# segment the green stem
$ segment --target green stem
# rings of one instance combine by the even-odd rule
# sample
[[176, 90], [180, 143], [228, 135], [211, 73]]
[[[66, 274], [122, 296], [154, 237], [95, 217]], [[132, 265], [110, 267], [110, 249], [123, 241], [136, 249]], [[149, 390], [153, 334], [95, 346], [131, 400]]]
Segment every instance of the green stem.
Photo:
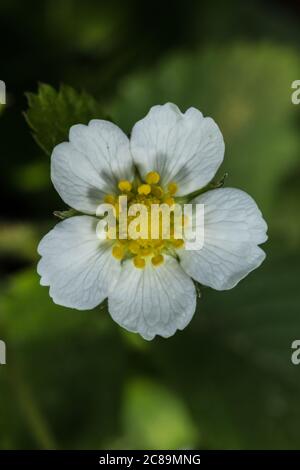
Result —
[[13, 388], [16, 392], [20, 407], [27, 421], [29, 427], [39, 447], [44, 450], [56, 448], [55, 441], [41, 412], [33, 395], [33, 393], [29, 385], [24, 380], [15, 361], [15, 355], [12, 359], [10, 355], [10, 364], [6, 366], [10, 369]]
[[64, 220], [64, 219], [79, 215], [84, 215], [84, 214], [74, 209], [70, 208], [70, 209], [63, 211], [54, 211], [53, 214], [55, 216], [62, 220]]

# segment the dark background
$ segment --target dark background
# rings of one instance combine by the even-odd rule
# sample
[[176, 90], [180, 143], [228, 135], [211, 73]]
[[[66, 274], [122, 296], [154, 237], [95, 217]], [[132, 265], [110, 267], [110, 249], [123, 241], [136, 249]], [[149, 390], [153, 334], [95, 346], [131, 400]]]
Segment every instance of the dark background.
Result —
[[[1, 170], [0, 269], [0, 338], [7, 343], [7, 365], [0, 367], [0, 449], [51, 448], [240, 448], [300, 448], [299, 423], [300, 367], [291, 364], [291, 342], [300, 337], [300, 222], [299, 218], [300, 180], [300, 107], [291, 103], [291, 83], [300, 77], [299, 38], [299, 2], [295, 1], [184, 1], [162, 2], [120, 1], [32, 1], [0, 0], [1, 79], [6, 82], [8, 103], [0, 108]], [[40, 287], [36, 269], [38, 240], [57, 222], [51, 212], [66, 208], [51, 185], [48, 156], [37, 146], [22, 113], [27, 109], [26, 92], [37, 93], [38, 83], [48, 83], [57, 89], [63, 83], [94, 96], [105, 114], [127, 131], [155, 104], [172, 101], [184, 109], [194, 106], [215, 119], [223, 132], [226, 145], [225, 161], [220, 173], [230, 173], [225, 185], [245, 189], [255, 198], [269, 225], [269, 240], [265, 247], [267, 258], [263, 266], [228, 293], [204, 289], [194, 318], [186, 329], [167, 341], [159, 338], [149, 343], [119, 328], [110, 318], [105, 306], [86, 313], [54, 306], [45, 287]]]

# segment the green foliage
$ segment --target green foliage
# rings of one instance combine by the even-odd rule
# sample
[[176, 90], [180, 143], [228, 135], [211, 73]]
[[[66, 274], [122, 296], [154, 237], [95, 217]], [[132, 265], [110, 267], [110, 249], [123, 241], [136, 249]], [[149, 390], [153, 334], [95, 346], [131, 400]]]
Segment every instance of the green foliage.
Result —
[[300, 333], [298, 280], [300, 275], [300, 258], [292, 254], [276, 254], [278, 250], [271, 250], [264, 266], [231, 291], [220, 293], [205, 288], [194, 319], [186, 329], [167, 340], [157, 338], [143, 349], [126, 338], [122, 329], [117, 326], [106, 312], [96, 309], [87, 313], [56, 306], [49, 297], [47, 288], [39, 286], [37, 275], [31, 271], [15, 276], [0, 299], [0, 325], [2, 337], [8, 344], [8, 365], [0, 369], [0, 385], [3, 398], [0, 402], [0, 412], [6, 425], [0, 432], [0, 447], [29, 448], [51, 447], [64, 448], [181, 448], [299, 448], [298, 424], [300, 413], [297, 403], [300, 390], [300, 380], [297, 368], [290, 363], [291, 343]]
[[299, 291], [300, 261], [299, 256], [276, 254], [277, 249], [269, 252], [265, 264], [233, 290], [221, 293], [205, 289], [195, 317], [187, 329], [167, 342], [158, 342], [152, 350], [153, 360], [159, 370], [164, 383], [178, 394], [190, 408], [192, 416], [203, 433], [202, 446], [209, 448], [265, 449], [272, 448], [299, 448], [300, 440], [298, 430], [300, 411], [298, 404], [300, 389], [300, 376], [296, 366], [291, 363], [291, 342], [300, 335], [300, 319], [299, 315], [300, 295]]
[[[129, 5], [119, 0], [105, 4], [96, 0], [33, 3], [4, 0], [0, 3], [0, 16], [5, 77], [8, 87], [7, 105], [0, 107], [3, 178], [0, 187], [4, 203], [0, 233], [1, 282], [0, 287], [0, 338], [7, 342], [7, 366], [0, 366], [0, 449], [57, 448], [245, 448], [300, 448], [299, 419], [300, 368], [290, 364], [291, 344], [300, 334], [299, 252], [300, 240], [299, 200], [300, 156], [299, 107], [291, 104], [291, 82], [299, 77], [299, 28], [291, 4], [278, 6], [255, 0], [248, 9], [242, 2], [172, 2], [172, 22], [169, 7], [161, 6], [159, 14], [135, 0]], [[107, 104], [118, 125], [127, 131], [156, 104], [172, 100], [183, 109], [193, 105], [215, 119], [224, 134], [226, 146], [225, 162], [219, 174], [230, 173], [224, 185], [245, 189], [256, 199], [268, 222], [273, 249], [269, 249], [265, 264], [230, 292], [217, 292], [197, 286], [201, 296], [196, 314], [188, 327], [168, 340], [157, 338], [151, 343], [118, 327], [107, 313], [106, 305], [86, 312], [63, 308], [53, 303], [47, 288], [40, 286], [36, 269], [38, 240], [54, 225], [53, 210], [60, 207], [60, 201], [51, 185], [48, 159], [42, 159], [20, 112], [24, 107], [24, 90], [34, 90], [40, 78], [52, 84], [69, 83], [58, 90], [49, 85], [40, 84], [36, 93], [27, 93], [29, 108], [25, 115], [35, 139], [48, 155], [59, 142], [67, 140], [70, 125], [87, 122], [93, 118], [106, 118], [101, 105], [89, 93], [74, 91], [83, 88]], [[13, 44], [6, 41], [8, 29], [22, 48], [16, 57]], [[72, 214], [61, 211], [57, 215], [64, 217]]]
[[37, 227], [32, 224], [26, 223], [2, 223], [0, 225], [0, 256], [9, 256], [32, 261], [37, 259], [37, 253], [36, 248], [42, 233]]
[[[280, 255], [276, 244], [263, 266], [233, 290], [221, 293], [204, 288], [194, 319], [187, 328], [166, 341], [158, 338], [149, 344], [118, 328], [104, 309], [91, 312], [70, 311], [53, 304], [45, 289], [37, 286], [37, 277], [29, 272], [15, 278], [4, 296], [2, 323], [22, 365], [21, 383], [29, 377], [29, 396], [37, 408], [32, 418], [22, 394], [17, 398], [24, 415], [20, 422], [12, 411], [14, 426], [5, 437], [11, 445], [25, 445], [66, 447], [163, 448], [197, 447], [214, 448], [297, 448], [299, 444], [297, 423], [300, 418], [297, 403], [300, 387], [299, 375], [290, 360], [292, 342], [300, 331], [299, 305], [300, 297], [298, 286], [300, 258], [286, 251]], [[219, 174], [230, 173], [225, 185], [241, 187], [254, 196], [271, 226], [271, 236], [298, 245], [299, 221], [295, 216], [298, 206], [298, 161], [300, 142], [297, 130], [297, 110], [290, 102], [290, 84], [299, 70], [299, 59], [293, 51], [269, 44], [256, 45], [239, 44], [222, 48], [210, 47], [198, 53], [174, 55], [158, 64], [157, 68], [129, 78], [122, 83], [118, 98], [112, 103], [112, 111], [121, 127], [128, 131], [136, 120], [144, 116], [153, 104], [173, 101], [183, 109], [194, 105], [217, 121], [223, 133], [227, 147], [225, 162]], [[55, 104], [47, 99], [51, 125], [59, 109], [57, 92], [50, 88], [56, 97]], [[49, 149], [59, 140], [54, 125], [43, 145]], [[41, 90], [31, 103], [30, 109], [39, 120]], [[79, 429], [66, 432], [71, 416], [80, 423]], [[93, 389], [73, 383], [77, 375], [86, 384], [93, 383]], [[3, 391], [9, 396], [9, 380], [3, 379]], [[36, 361], [36, 371], [31, 378], [29, 371], [32, 361]], [[24, 432], [26, 428], [32, 431], [24, 443]], [[37, 138], [42, 139], [44, 130], [39, 131]], [[278, 207], [282, 215], [279, 221]]]
[[71, 126], [78, 123], [87, 124], [92, 118], [104, 118], [103, 110], [99, 103], [91, 96], [85, 92], [77, 92], [71, 86], [62, 85], [57, 92], [52, 86], [45, 84], [40, 84], [37, 93], [27, 93], [29, 108], [25, 114], [26, 119], [33, 132], [34, 137], [37, 142], [46, 153], [50, 155], [55, 145], [61, 142], [68, 140], [68, 134]]
[[33, 195], [50, 187], [49, 170], [49, 162], [45, 159], [40, 159], [29, 164], [20, 166], [15, 173], [13, 179], [16, 186], [23, 191]]
[[118, 415], [121, 393], [125, 378], [128, 359], [117, 328], [106, 314], [100, 311], [84, 312], [62, 308], [54, 304], [48, 294], [48, 289], [40, 287], [38, 276], [35, 272], [30, 270], [14, 278], [5, 294], [0, 299], [0, 324], [1, 338], [6, 341], [8, 349], [7, 365], [0, 368], [0, 386], [1, 390], [0, 413], [6, 424], [0, 431], [0, 447], [33, 448], [57, 447], [62, 448], [98, 448], [107, 439], [118, 434]]
[[167, 449], [190, 448], [194, 446], [197, 442], [197, 430], [192, 420], [190, 415], [183, 402], [166, 388], [148, 379], [143, 379], [139, 378], [129, 382], [126, 388], [124, 399], [123, 419], [124, 427], [125, 443], [128, 448], [150, 448]]
[[46, 2], [45, 11], [45, 15], [47, 19], [46, 26], [50, 34], [57, 45], [61, 45], [69, 51], [79, 50], [88, 53], [100, 54], [106, 48], [110, 49], [116, 41], [120, 40], [118, 36], [122, 15], [123, 5], [118, 5], [118, 9], [114, 4], [99, 2], [86, 1], [80, 5], [80, 16], [78, 13], [78, 4], [73, 0], [66, 2], [60, 2], [58, 5], [53, 2]]

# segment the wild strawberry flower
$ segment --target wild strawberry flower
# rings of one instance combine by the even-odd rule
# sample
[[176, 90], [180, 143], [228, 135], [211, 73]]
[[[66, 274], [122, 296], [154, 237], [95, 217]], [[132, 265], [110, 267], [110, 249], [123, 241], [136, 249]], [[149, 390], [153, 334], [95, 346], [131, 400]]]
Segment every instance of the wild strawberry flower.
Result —
[[[222, 188], [203, 191], [211, 181], [223, 160], [224, 154], [224, 141], [218, 126], [210, 117], [204, 117], [196, 108], [189, 108], [184, 114], [172, 103], [152, 107], [146, 117], [134, 124], [130, 139], [113, 123], [102, 120], [92, 120], [87, 126], [79, 124], [71, 127], [68, 141], [54, 147], [51, 159], [51, 176], [53, 184], [65, 203], [80, 213], [57, 224], [40, 242], [38, 251], [41, 256], [38, 266], [42, 286], [50, 286], [50, 295], [56, 304], [81, 310], [93, 309], [107, 297], [110, 316], [120, 325], [150, 341], [156, 336], [169, 337], [186, 327], [193, 317], [196, 307], [196, 290], [193, 280], [217, 290], [229, 290], [264, 261], [265, 254], [258, 245], [267, 240], [267, 226], [254, 200], [240, 189]], [[118, 232], [117, 239], [100, 239], [97, 235], [97, 209], [101, 203], [109, 203], [116, 207], [122, 195], [128, 196], [129, 204], [134, 201], [148, 206], [155, 202], [174, 203], [188, 200], [193, 204], [204, 204], [204, 245], [197, 251], [186, 250], [184, 238], [175, 240], [172, 231], [169, 239], [152, 240], [150, 236], [146, 239], [122, 240]]]

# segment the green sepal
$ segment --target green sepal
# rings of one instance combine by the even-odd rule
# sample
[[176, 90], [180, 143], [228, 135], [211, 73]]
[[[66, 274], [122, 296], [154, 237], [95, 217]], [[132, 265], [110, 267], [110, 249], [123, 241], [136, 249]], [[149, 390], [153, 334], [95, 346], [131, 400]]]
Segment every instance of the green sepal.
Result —
[[80, 215], [84, 215], [83, 213], [74, 209], [70, 208], [70, 209], [63, 211], [54, 211], [53, 214], [56, 217], [62, 220], [72, 217]]

